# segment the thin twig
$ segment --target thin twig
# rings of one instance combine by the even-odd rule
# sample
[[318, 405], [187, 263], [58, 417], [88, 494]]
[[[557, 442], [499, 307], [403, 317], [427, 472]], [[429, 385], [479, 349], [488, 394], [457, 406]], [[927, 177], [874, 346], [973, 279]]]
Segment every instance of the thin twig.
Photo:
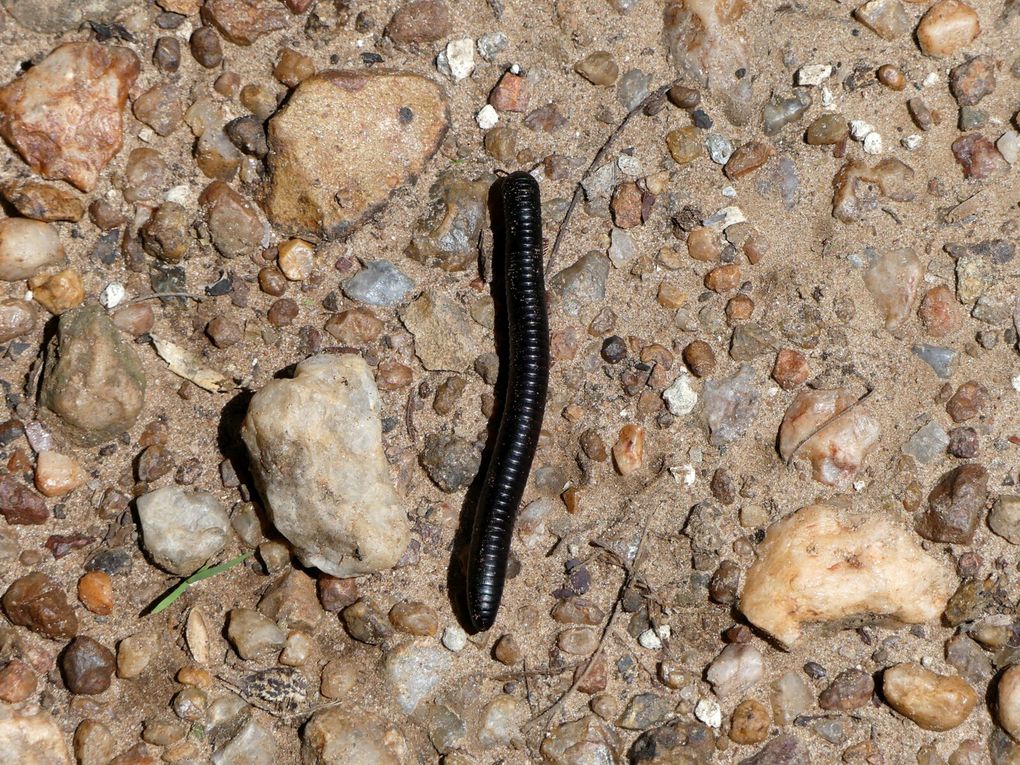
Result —
[[653, 100], [661, 98], [673, 83], [669, 83], [652, 92], [627, 114], [603, 144], [588, 167], [582, 175], [576, 186], [553, 243], [545, 269], [547, 273], [551, 272], [574, 211], [580, 200], [583, 189], [583, 183], [601, 163], [609, 152], [613, 144], [633, 118], [643, 111], [646, 105]]
[[207, 299], [207, 296], [184, 292], [168, 292], [164, 293], [155, 293], [134, 298], [123, 302], [118, 305], [130, 305], [155, 299], [172, 298], [186, 298], [201, 302]]

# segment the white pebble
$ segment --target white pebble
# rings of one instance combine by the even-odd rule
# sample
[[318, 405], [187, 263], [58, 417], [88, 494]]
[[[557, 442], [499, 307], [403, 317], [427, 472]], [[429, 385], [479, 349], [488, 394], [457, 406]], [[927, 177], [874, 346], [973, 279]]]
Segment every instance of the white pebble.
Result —
[[188, 206], [191, 194], [190, 187], [186, 184], [181, 184], [172, 187], [165, 193], [165, 200], [179, 204], [182, 206]]
[[905, 149], [912, 151], [917, 149], [921, 144], [923, 140], [922, 136], [918, 134], [911, 134], [901, 139], [901, 143]]
[[1017, 393], [1020, 393], [1020, 374], [1011, 379], [1012, 385], [1014, 389]]
[[152, 143], [156, 139], [156, 135], [154, 131], [147, 127], [143, 127], [138, 134], [138, 138], [142, 141], [146, 143]]
[[472, 38], [462, 38], [449, 42], [437, 61], [437, 68], [445, 75], [451, 78], [455, 83], [465, 79], [471, 75], [475, 67], [475, 44]]
[[125, 287], [121, 284], [117, 282], [111, 282], [103, 291], [100, 296], [100, 302], [107, 308], [114, 308], [122, 302], [126, 294]]
[[827, 85], [823, 85], [820, 89], [821, 95], [821, 103], [824, 109], [832, 106], [834, 102], [834, 99], [831, 91]]
[[643, 173], [643, 166], [639, 159], [633, 156], [625, 154], [621, 154], [617, 161], [617, 165], [621, 172], [632, 177], [640, 177]]
[[722, 719], [722, 709], [717, 701], [707, 698], [703, 698], [697, 702], [694, 710], [694, 714], [697, 719], [709, 727], [717, 729], [721, 727]]
[[487, 104], [480, 109], [476, 115], [476, 121], [480, 129], [487, 130], [496, 126], [499, 121], [499, 116], [492, 104]]
[[865, 153], [873, 155], [877, 155], [883, 153], [883, 142], [881, 134], [877, 132], [873, 132], [864, 137], [863, 146]]
[[696, 480], [696, 473], [693, 465], [689, 464], [671, 467], [670, 472], [674, 479], [680, 482], [686, 487], [692, 486]]
[[658, 650], [662, 648], [662, 642], [655, 630], [651, 628], [640, 634], [638, 641], [641, 646], [650, 650]]
[[817, 86], [821, 84], [831, 76], [833, 69], [831, 65], [823, 64], [812, 64], [803, 66], [797, 71], [796, 78], [797, 84], [801, 86]]
[[717, 227], [724, 229], [736, 224], [746, 222], [746, 217], [739, 206], [729, 206], [719, 210], [704, 220], [702, 225]]
[[1009, 130], [1002, 134], [996, 143], [996, 147], [1009, 164], [1014, 165], [1020, 157], [1020, 132], [1013, 130]]
[[685, 416], [691, 413], [696, 405], [698, 397], [697, 393], [691, 386], [692, 380], [691, 376], [683, 371], [672, 384], [663, 392], [662, 397], [670, 412], [675, 416]]
[[467, 644], [467, 634], [463, 629], [456, 625], [452, 625], [445, 628], [442, 638], [443, 645], [449, 650], [453, 652], [458, 652], [464, 649]]
[[720, 192], [722, 196], [729, 198], [734, 198], [737, 196], [737, 192], [734, 187], [730, 186], [726, 186]]
[[934, 72], [930, 72], [925, 78], [922, 83], [922, 87], [931, 87], [939, 82], [939, 77], [938, 73]]
[[863, 120], [851, 120], [849, 125], [852, 138], [857, 141], [862, 141], [869, 135], [874, 133], [875, 129], [873, 125]]
[[512, 74], [516, 75], [520, 75], [522, 70], [519, 64], [514, 63], [510, 66], [509, 70]]

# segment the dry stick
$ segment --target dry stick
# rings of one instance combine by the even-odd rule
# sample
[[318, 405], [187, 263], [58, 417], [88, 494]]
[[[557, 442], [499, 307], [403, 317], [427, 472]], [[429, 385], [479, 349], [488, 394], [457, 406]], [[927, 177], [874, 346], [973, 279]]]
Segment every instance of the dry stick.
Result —
[[[621, 610], [622, 597], [625, 591], [636, 581], [644, 547], [650, 528], [663, 503], [658, 503], [645, 520], [632, 564], [628, 567], [625, 561], [620, 561], [626, 573], [624, 580], [613, 603], [609, 618], [600, 635], [597, 647], [587, 659], [579, 664], [579, 670], [569, 688], [551, 705], [543, 712], [526, 723], [524, 727], [529, 730], [542, 723], [547, 731], [550, 722], [587, 676], [595, 662], [601, 656], [607, 636], [614, 625]], [[634, 499], [644, 494], [648, 489], [657, 484], [667, 470], [663, 469], [640, 490]]]
[[583, 183], [603, 160], [620, 134], [624, 131], [630, 120], [643, 110], [647, 104], [662, 97], [671, 86], [672, 83], [661, 87], [652, 92], [627, 114], [606, 140], [578, 182], [559, 228], [548, 258], [545, 269], [546, 273], [551, 273], [559, 249], [568, 227], [570, 220], [583, 192]]

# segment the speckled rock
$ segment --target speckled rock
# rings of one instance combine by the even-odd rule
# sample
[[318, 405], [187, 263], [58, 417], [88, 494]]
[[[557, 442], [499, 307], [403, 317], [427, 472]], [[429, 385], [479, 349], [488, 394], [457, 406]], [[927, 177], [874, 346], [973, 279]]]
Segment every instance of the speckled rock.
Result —
[[961, 677], [939, 675], [914, 663], [901, 663], [887, 669], [883, 672], [882, 687], [884, 698], [892, 707], [925, 730], [938, 731], [951, 730], [964, 722], [974, 708], [978, 700], [978, 694]]
[[[449, 125], [445, 97], [435, 83], [410, 73], [362, 71], [326, 71], [304, 80], [269, 124], [271, 186], [265, 207], [272, 222], [289, 234], [332, 238], [345, 236], [385, 205], [392, 191], [415, 179], [436, 151]], [[338, 113], [346, 116], [342, 123], [335, 120]]]
[[576, 316], [589, 307], [601, 304], [605, 297], [606, 282], [610, 269], [610, 262], [607, 257], [598, 251], [590, 251], [579, 258], [576, 262], [549, 278], [549, 289], [559, 297], [563, 311], [569, 316]]
[[145, 376], [136, 352], [126, 343], [101, 306], [91, 305], [64, 313], [60, 317], [57, 334], [48, 347], [40, 394], [40, 403], [55, 419], [68, 436], [79, 443], [94, 444], [110, 440], [133, 425], [144, 404]]
[[[830, 622], [861, 614], [888, 615], [906, 623], [924, 623], [938, 619], [956, 586], [952, 572], [921, 549], [914, 535], [883, 516], [842, 520], [836, 508], [813, 504], [771, 525], [758, 551], [758, 559], [747, 572], [739, 606], [747, 619], [789, 647], [799, 638], [806, 622]], [[907, 579], [900, 574], [908, 566], [913, 575]]]
[[157, 564], [169, 572], [184, 576], [190, 575], [222, 550], [230, 527], [230, 521], [225, 509], [214, 495], [201, 491], [188, 491], [178, 486], [166, 486], [143, 495], [136, 500], [144, 546]]
[[60, 665], [65, 684], [70, 692], [77, 695], [97, 695], [109, 689], [116, 666], [115, 656], [111, 650], [94, 639], [86, 636], [77, 636], [65, 649], [60, 658]]
[[120, 150], [123, 142], [123, 109], [130, 89], [139, 73], [140, 65], [136, 55], [126, 47], [104, 46], [94, 42], [73, 42], [58, 46], [41, 62], [0, 90], [0, 133], [18, 152], [34, 171], [46, 178], [66, 180], [83, 191], [90, 191], [95, 187], [100, 172]]
[[388, 652], [384, 660], [383, 675], [390, 685], [398, 705], [405, 714], [411, 714], [425, 699], [429, 697], [441, 682], [452, 663], [451, 653], [435, 643], [423, 643], [409, 642], [397, 646]]
[[32, 332], [36, 326], [37, 312], [31, 303], [16, 299], [0, 300], [0, 343], [5, 343]]
[[0, 189], [3, 196], [21, 215], [35, 220], [48, 222], [63, 221], [73, 222], [81, 219], [85, 212], [85, 204], [78, 195], [58, 185], [45, 183], [29, 179], [5, 182]]
[[379, 395], [369, 367], [359, 355], [316, 355], [298, 364], [293, 379], [273, 380], [252, 398], [241, 432], [250, 455], [254, 478], [274, 524], [289, 541], [302, 562], [339, 578], [391, 568], [400, 558], [409, 541], [409, 525], [394, 489], [382, 445]]
[[20, 709], [4, 705], [0, 710], [0, 741], [4, 745], [0, 757], [5, 765], [72, 765], [72, 760], [61, 730], [50, 715], [37, 707]]
[[777, 737], [768, 742], [760, 751], [751, 757], [739, 761], [739, 765], [810, 765], [811, 759], [807, 748], [795, 735], [786, 734]]

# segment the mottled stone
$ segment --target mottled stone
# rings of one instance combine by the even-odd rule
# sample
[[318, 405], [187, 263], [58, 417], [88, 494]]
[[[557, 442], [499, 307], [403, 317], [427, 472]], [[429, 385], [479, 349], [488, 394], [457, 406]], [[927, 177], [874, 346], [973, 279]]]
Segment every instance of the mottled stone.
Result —
[[226, 257], [249, 255], [259, 250], [265, 235], [264, 227], [254, 205], [222, 181], [213, 181], [203, 191], [199, 197], [199, 203], [202, 208], [209, 235], [213, 245], [220, 254]]
[[[438, 148], [448, 126], [445, 97], [435, 83], [410, 73], [363, 71], [326, 71], [304, 80], [269, 124], [270, 165], [272, 182], [265, 208], [271, 220], [288, 234], [330, 238], [346, 236], [384, 206], [392, 192], [415, 178]], [[344, 114], [344, 121], [337, 122], [336, 114]]]
[[[846, 617], [863, 614], [888, 615], [906, 623], [924, 623], [939, 618], [955, 586], [953, 574], [920, 547], [914, 535], [883, 516], [841, 520], [838, 510], [824, 505], [814, 505], [802, 509], [769, 527], [764, 542], [758, 547], [758, 560], [747, 572], [739, 607], [749, 621], [789, 646], [800, 637], [805, 623], [838, 621]], [[899, 575], [906, 567], [913, 573], [908, 579]]]
[[0, 134], [14, 147], [33, 170], [46, 178], [66, 180], [85, 192], [96, 186], [100, 172], [120, 150], [123, 140], [123, 110], [129, 91], [139, 72], [140, 64], [134, 53], [127, 48], [101, 45], [94, 42], [73, 42], [57, 47], [41, 62], [0, 90]]
[[468, 181], [451, 176], [439, 179], [429, 192], [433, 200], [425, 216], [416, 223], [407, 250], [408, 257], [426, 265], [436, 266], [448, 271], [463, 271], [477, 264], [479, 249], [479, 238], [487, 216], [487, 206], [490, 184], [484, 180]]
[[83, 443], [97, 443], [111, 439], [132, 426], [144, 403], [145, 377], [135, 351], [123, 341], [121, 335], [100, 306], [92, 305], [64, 313], [60, 318], [57, 335], [48, 348], [40, 394], [40, 404], [56, 416], [58, 422], [73, 439]]
[[475, 331], [464, 310], [456, 303], [436, 291], [430, 290], [425, 292], [399, 313], [405, 326], [415, 339], [415, 353], [426, 369], [460, 372], [470, 368], [476, 355]]
[[925, 730], [936, 731], [951, 730], [964, 722], [974, 708], [978, 700], [978, 694], [961, 677], [939, 675], [914, 663], [902, 663], [884, 670], [882, 681], [883, 694], [887, 702], [895, 709]]
[[369, 367], [359, 355], [316, 355], [298, 364], [293, 379], [273, 380], [252, 398], [241, 432], [251, 458], [253, 474], [274, 525], [291, 543], [302, 562], [339, 578], [393, 567], [409, 542], [409, 525], [395, 493], [382, 446], [379, 395]]
[[918, 518], [915, 525], [918, 534], [933, 541], [960, 544], [971, 544], [982, 515], [987, 494], [988, 473], [984, 467], [974, 462], [956, 468], [942, 475], [928, 497], [928, 507]]
[[116, 665], [115, 656], [111, 650], [92, 638], [85, 636], [78, 636], [66, 648], [60, 658], [60, 665], [65, 684], [70, 692], [77, 695], [97, 695], [109, 689]]
[[381, 718], [370, 712], [345, 705], [340, 707], [331, 707], [317, 711], [301, 729], [301, 760], [304, 765], [364, 765], [369, 762], [375, 765], [403, 765], [407, 751], [407, 745], [398, 729], [390, 726]]

